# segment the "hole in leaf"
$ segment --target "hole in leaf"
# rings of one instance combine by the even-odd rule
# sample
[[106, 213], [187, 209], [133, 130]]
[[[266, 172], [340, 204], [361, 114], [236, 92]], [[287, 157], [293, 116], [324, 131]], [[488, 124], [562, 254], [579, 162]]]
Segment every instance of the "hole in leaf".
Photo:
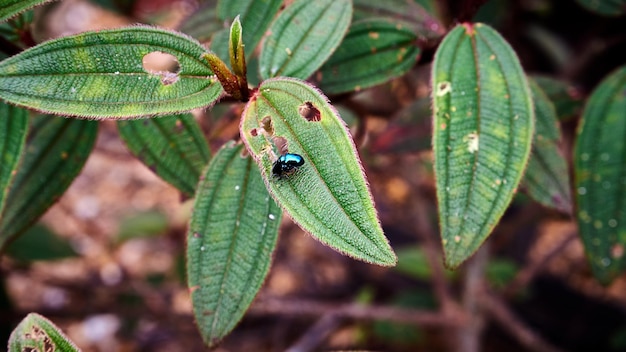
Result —
[[309, 101], [308, 101], [303, 104], [299, 106], [298, 111], [302, 117], [303, 117], [308, 121], [312, 121], [316, 122], [321, 120], [321, 114], [320, 110], [313, 105], [314, 104]]
[[271, 136], [275, 133], [274, 132], [272, 121], [270, 115], [266, 116], [261, 120], [262, 129], [270, 136]]
[[450, 82], [446, 81], [445, 81], [437, 84], [436, 95], [438, 96], [442, 96], [447, 94], [451, 92], [452, 89], [451, 84]]
[[175, 56], [164, 52], [155, 51], [147, 54], [143, 57], [142, 62], [143, 69], [147, 72], [159, 76], [163, 85], [169, 85], [178, 81], [179, 77], [178, 75], [180, 71], [180, 64]]
[[258, 136], [258, 130], [256, 128], [252, 128], [254, 129], [250, 130], [250, 134], [254, 137]]
[[276, 137], [273, 139], [275, 145], [278, 150], [280, 155], [286, 154], [288, 151], [288, 144], [287, 140], [283, 137]]

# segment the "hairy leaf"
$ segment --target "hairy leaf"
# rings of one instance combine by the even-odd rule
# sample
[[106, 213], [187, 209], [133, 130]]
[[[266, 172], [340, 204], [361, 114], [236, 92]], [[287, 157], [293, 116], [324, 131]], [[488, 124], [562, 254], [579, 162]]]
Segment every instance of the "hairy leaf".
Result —
[[0, 0], [0, 22], [12, 17], [22, 12], [34, 7], [51, 1], [52, 0]]
[[193, 196], [201, 173], [210, 160], [210, 151], [199, 125], [191, 114], [184, 114], [148, 119], [118, 121], [118, 128], [120, 135], [132, 154], [139, 158], [147, 166], [163, 179], [177, 188], [188, 196]]
[[228, 0], [223, 0], [218, 3], [217, 14], [219, 18], [225, 21], [232, 21], [236, 16], [240, 16], [241, 25], [243, 28], [243, 43], [246, 47], [246, 58], [250, 58], [259, 42], [277, 13], [283, 2], [282, 0], [240, 0], [236, 1]]
[[432, 39], [440, 37], [445, 33], [445, 28], [436, 16], [437, 14], [432, 4], [421, 3], [415, 0], [387, 0], [383, 1], [361, 0], [353, 0], [354, 6], [354, 10], [353, 23], [365, 19], [386, 19], [392, 22], [400, 24], [404, 27], [410, 28], [415, 34], [428, 39]]
[[464, 24], [456, 27], [447, 35], [436, 51], [432, 74], [434, 124], [433, 142], [440, 227], [446, 265], [454, 269], [477, 250], [490, 233], [508, 206], [516, 190], [529, 157], [533, 132], [534, 115], [531, 96], [526, 77], [513, 50], [497, 32], [484, 24]]
[[541, 204], [568, 214], [572, 213], [572, 197], [570, 189], [570, 182], [567, 163], [559, 150], [560, 133], [555, 108], [538, 85], [534, 81], [529, 80], [533, 97], [536, 120], [536, 127], [531, 155], [524, 179], [523, 184], [530, 196]]
[[25, 141], [28, 123], [28, 111], [23, 109], [0, 102], [0, 220], [12, 179], [15, 174]]
[[410, 29], [399, 24], [384, 20], [377, 19], [361, 21], [352, 25], [348, 33], [336, 51], [324, 65], [316, 76], [321, 89], [328, 94], [342, 93], [367, 88], [387, 81], [393, 78], [403, 75], [411, 69], [419, 57], [420, 49], [416, 45], [417, 36]]
[[316, 1], [302, 0], [296, 0], [282, 12], [269, 29], [270, 33], [263, 43], [260, 59], [260, 74], [263, 79], [279, 76], [286, 76], [305, 79], [315, 72], [330, 56], [340, 43], [345, 35], [350, 23], [352, 14], [352, 4], [350, 0], [320, 0]]
[[243, 155], [244, 147], [231, 142], [225, 145], [217, 154], [206, 169], [196, 194], [194, 208], [187, 237], [187, 272], [195, 319], [205, 342], [210, 346], [214, 345], [233, 329], [245, 312], [260, 288], [268, 271], [275, 246], [282, 213], [266, 190], [258, 168], [250, 157]]
[[0, 250], [6, 245], [7, 241], [24, 231], [32, 224], [61, 196], [81, 170], [94, 145], [97, 133], [98, 122], [93, 121], [70, 119], [53, 116], [39, 116], [32, 120], [28, 133], [26, 146], [19, 167], [8, 196], [5, 209], [0, 222]]
[[578, 208], [576, 215], [580, 233], [593, 273], [600, 282], [607, 284], [626, 269], [626, 258], [624, 254], [626, 243], [626, 142], [626, 100], [623, 95], [626, 90], [626, 65], [622, 67], [606, 78], [601, 83], [594, 91], [586, 104], [579, 130], [574, 154], [576, 200]]
[[[240, 133], [250, 152], [261, 168], [268, 188], [281, 207], [306, 231], [326, 245], [360, 260], [386, 266], [395, 265], [396, 257], [383, 234], [359, 158], [345, 125], [324, 95], [306, 83], [295, 79], [279, 78], [265, 81], [251, 99], [243, 114]], [[291, 174], [273, 175], [273, 165], [279, 155], [287, 152], [299, 154], [305, 163]]]
[[[138, 117], [153, 114], [169, 114], [212, 105], [222, 94], [221, 86], [214, 78], [211, 71], [201, 57], [208, 51], [197, 42], [179, 33], [148, 27], [131, 27], [123, 29], [89, 32], [48, 41], [0, 62], [0, 97], [12, 103], [55, 114], [101, 118]], [[166, 67], [154, 69], [148, 66], [146, 55], [159, 52], [174, 65], [178, 64], [180, 69]]]
[[62, 331], [46, 318], [36, 313], [30, 313], [23, 319], [13, 331], [10, 336], [8, 344], [8, 352], [43, 351], [58, 352], [76, 352], [80, 351], [68, 337], [64, 335]]

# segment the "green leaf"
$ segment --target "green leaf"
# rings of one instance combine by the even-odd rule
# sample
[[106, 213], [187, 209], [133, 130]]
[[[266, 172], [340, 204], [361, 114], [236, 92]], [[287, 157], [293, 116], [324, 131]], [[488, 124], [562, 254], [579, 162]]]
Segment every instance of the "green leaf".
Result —
[[191, 114], [178, 115], [147, 119], [118, 121], [118, 129], [121, 137], [133, 155], [140, 159], [148, 167], [163, 179], [177, 188], [188, 196], [193, 196], [201, 173], [210, 160], [210, 151], [199, 125]]
[[316, 77], [322, 90], [328, 94], [333, 94], [359, 90], [383, 83], [408, 72], [416, 62], [421, 50], [416, 46], [417, 36], [408, 27], [385, 20], [377, 19], [372, 19], [352, 24], [348, 33], [336, 51], [324, 65]]
[[18, 165], [19, 159], [24, 146], [28, 122], [28, 111], [0, 102], [0, 221], [10, 185]]
[[121, 220], [117, 240], [121, 242], [135, 238], [154, 237], [165, 233], [168, 229], [168, 220], [166, 215], [156, 210], [149, 211], [133, 214]]
[[433, 142], [440, 227], [446, 266], [454, 269], [475, 252], [491, 232], [508, 206], [517, 188], [529, 157], [533, 133], [534, 114], [531, 96], [526, 77], [513, 50], [499, 34], [486, 25], [466, 23], [455, 27], [441, 43], [435, 55], [432, 74], [434, 125]]
[[[123, 29], [89, 32], [48, 41], [0, 62], [0, 97], [12, 103], [50, 113], [101, 118], [136, 117], [154, 114], [167, 114], [180, 112], [211, 105], [220, 97], [222, 89], [201, 57], [208, 51], [197, 42], [179, 33], [148, 27], [132, 27]], [[144, 67], [144, 56], [155, 52], [165, 53], [165, 57], [177, 60], [180, 70], [154, 70]]]
[[36, 313], [30, 313], [23, 319], [13, 331], [10, 336], [8, 344], [8, 351], [13, 352], [36, 351], [67, 352], [80, 351], [69, 339], [62, 331], [46, 318]]
[[567, 162], [559, 150], [560, 132], [554, 107], [542, 90], [533, 80], [529, 80], [534, 102], [536, 121], [536, 127], [530, 160], [523, 181], [523, 185], [530, 197], [547, 207], [556, 209], [567, 214], [571, 214], [573, 201], [571, 195], [569, 174]]
[[28, 133], [27, 142], [19, 167], [8, 196], [5, 209], [0, 224], [0, 250], [6, 245], [7, 241], [25, 230], [41, 216], [66, 190], [82, 168], [94, 145], [97, 133], [98, 122], [93, 121], [69, 119], [52, 116], [40, 116], [33, 119]]
[[246, 47], [246, 58], [250, 58], [267, 29], [274, 18], [283, 2], [283, 0], [240, 0], [236, 1], [228, 0], [223, 0], [218, 2], [217, 13], [218, 17], [224, 21], [231, 21], [239, 15], [243, 29], [243, 43]]
[[427, 39], [432, 39], [441, 37], [445, 32], [445, 28], [436, 16], [436, 12], [430, 3], [428, 9], [421, 4], [414, 0], [387, 0], [383, 1], [369, 0], [353, 0], [354, 8], [353, 23], [365, 19], [378, 19], [382, 18], [409, 28], [416, 34]]
[[245, 312], [260, 288], [268, 271], [275, 246], [282, 213], [265, 189], [259, 170], [249, 156], [243, 156], [244, 148], [231, 142], [226, 144], [216, 155], [204, 173], [195, 198], [195, 203], [187, 238], [187, 272], [195, 319], [205, 342], [210, 346], [214, 345], [233, 329]]
[[12, 259], [24, 262], [40, 260], [48, 261], [62, 259], [78, 255], [67, 240], [61, 238], [46, 227], [40, 224], [37, 224], [27, 230], [8, 246], [6, 252]]
[[[264, 81], [243, 112], [240, 134], [248, 149], [261, 168], [268, 188], [281, 207], [306, 231], [326, 245], [360, 260], [386, 266], [395, 265], [396, 258], [382, 231], [360, 161], [353, 142], [347, 131], [345, 124], [325, 97], [313, 87], [304, 82], [294, 79], [281, 78]], [[282, 177], [272, 176], [273, 163], [277, 160], [277, 155], [287, 151], [301, 155], [305, 162], [294, 174]]]
[[192, 37], [203, 42], [209, 41], [215, 33], [225, 28], [223, 21], [217, 17], [217, 10], [215, 1], [206, 1], [206, 3], [202, 5], [202, 7], [195, 11], [187, 18], [183, 21], [178, 29], [182, 32], [187, 34]]
[[[428, 281], [432, 279], [432, 269], [428, 261], [427, 255], [423, 248], [412, 246], [399, 249], [397, 252], [398, 260], [398, 264], [394, 269], [397, 271], [415, 279]], [[456, 276], [456, 272], [444, 269], [444, 273], [447, 279], [452, 279]]]
[[276, 21], [270, 27], [270, 34], [264, 41], [260, 58], [260, 74], [263, 79], [279, 76], [286, 76], [305, 79], [315, 72], [330, 56], [338, 46], [345, 35], [350, 23], [352, 14], [352, 2], [348, 0], [320, 0], [316, 1], [302, 0], [296, 0], [280, 14]]
[[579, 4], [588, 10], [596, 13], [601, 15], [610, 16], [618, 16], [623, 15], [626, 11], [626, 0], [576, 0]]
[[550, 77], [544, 76], [533, 75], [532, 78], [540, 87], [554, 105], [558, 119], [564, 121], [578, 115], [582, 109], [583, 101], [581, 92], [572, 85], [566, 82], [555, 79]]
[[0, 0], [0, 21], [3, 21], [16, 15], [22, 12], [34, 7], [51, 1], [52, 0]]
[[593, 273], [600, 282], [607, 284], [623, 272], [626, 267], [624, 252], [626, 244], [626, 170], [624, 162], [626, 158], [626, 100], [624, 94], [626, 87], [626, 65], [622, 67], [604, 79], [594, 91], [586, 104], [581, 123], [579, 127], [574, 156], [576, 200], [578, 208], [577, 217], [579, 230]]

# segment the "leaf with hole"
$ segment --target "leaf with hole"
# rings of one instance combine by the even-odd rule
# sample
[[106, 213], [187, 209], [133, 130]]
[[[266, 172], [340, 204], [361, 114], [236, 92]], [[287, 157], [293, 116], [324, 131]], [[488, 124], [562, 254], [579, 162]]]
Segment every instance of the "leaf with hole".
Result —
[[188, 196], [193, 196], [201, 173], [210, 160], [210, 151], [199, 125], [191, 114], [177, 115], [138, 120], [126, 120], [117, 122], [120, 136], [130, 151], [159, 176]]
[[30, 313], [22, 320], [12, 332], [9, 338], [8, 347], [8, 352], [41, 351], [52, 351], [75, 352], [80, 351], [68, 337], [56, 326], [46, 318], [36, 313]]
[[8, 241], [25, 230], [39, 218], [65, 191], [81, 170], [95, 143], [98, 126], [96, 121], [70, 119], [54, 116], [39, 116], [32, 119], [28, 133], [27, 140], [17, 173], [11, 186], [4, 211], [0, 219], [0, 250], [6, 245]]
[[622, 66], [602, 81], [589, 98], [585, 107], [579, 127], [574, 156], [575, 181], [578, 228], [594, 275], [602, 284], [608, 284], [626, 269], [626, 258], [624, 254], [626, 243], [626, 170], [625, 166], [626, 154], [626, 100], [623, 95], [626, 90], [626, 66]]
[[14, 177], [22, 151], [24, 146], [28, 123], [28, 111], [24, 109], [16, 107], [0, 102], [0, 221], [2, 217], [2, 213], [11, 183]]
[[536, 120], [536, 127], [530, 160], [522, 183], [530, 197], [547, 207], [555, 209], [567, 214], [571, 214], [573, 203], [570, 188], [570, 182], [567, 162], [559, 150], [560, 132], [556, 115], [555, 108], [538, 85], [533, 80], [529, 80], [533, 97]]
[[433, 144], [440, 227], [446, 266], [454, 269], [475, 252], [489, 235], [508, 206], [518, 186], [529, 157], [533, 133], [534, 114], [531, 96], [526, 77], [513, 50], [498, 33], [486, 25], [465, 23], [456, 27], [444, 38], [436, 53], [432, 71], [433, 127]]
[[[296, 79], [278, 78], [265, 81], [248, 103], [242, 117], [240, 135], [262, 171], [268, 188], [275, 199], [297, 224], [321, 242], [343, 253], [364, 261], [385, 266], [395, 265], [396, 258], [383, 233], [356, 149], [344, 123], [324, 95], [305, 82]], [[275, 175], [274, 166], [278, 156], [288, 152], [300, 155], [305, 163], [298, 168], [291, 166], [289, 172]]]
[[416, 46], [417, 36], [407, 27], [386, 20], [374, 19], [354, 23], [345, 38], [335, 52], [315, 76], [321, 89], [328, 94], [340, 93], [363, 89], [385, 82], [408, 72], [415, 64], [420, 54], [420, 49]]
[[[131, 27], [122, 29], [89, 32], [48, 41], [0, 62], [0, 97], [11, 103], [55, 114], [101, 118], [138, 117], [154, 114], [170, 114], [212, 105], [222, 94], [221, 85], [213, 78], [213, 73], [201, 57], [208, 51], [196, 41], [180, 33], [148, 27]], [[150, 58], [157, 59], [167, 65], [178, 66], [179, 69], [167, 67], [151, 66]]]
[[233, 329], [245, 312], [260, 288], [268, 271], [275, 246], [282, 213], [266, 190], [258, 168], [250, 157], [244, 154], [244, 146], [231, 143], [226, 144], [215, 156], [205, 171], [196, 194], [193, 213], [187, 236], [187, 274], [195, 318], [204, 341], [210, 346], [214, 345]]
[[307, 78], [317, 70], [330, 56], [338, 46], [348, 30], [352, 14], [352, 4], [350, 0], [320, 0], [316, 1], [302, 0], [296, 0], [282, 12], [270, 27], [269, 36], [264, 39], [259, 63], [260, 74], [263, 79], [279, 76], [286, 76], [303, 79]]

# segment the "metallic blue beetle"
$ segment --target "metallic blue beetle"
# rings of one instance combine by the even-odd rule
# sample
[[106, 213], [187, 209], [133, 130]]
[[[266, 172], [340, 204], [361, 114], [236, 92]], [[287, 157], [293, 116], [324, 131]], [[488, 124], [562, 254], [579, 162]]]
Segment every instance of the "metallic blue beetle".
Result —
[[280, 178], [288, 176], [294, 173], [298, 168], [304, 164], [304, 160], [302, 156], [298, 154], [287, 153], [282, 155], [281, 155], [273, 165], [272, 172], [274, 176]]

